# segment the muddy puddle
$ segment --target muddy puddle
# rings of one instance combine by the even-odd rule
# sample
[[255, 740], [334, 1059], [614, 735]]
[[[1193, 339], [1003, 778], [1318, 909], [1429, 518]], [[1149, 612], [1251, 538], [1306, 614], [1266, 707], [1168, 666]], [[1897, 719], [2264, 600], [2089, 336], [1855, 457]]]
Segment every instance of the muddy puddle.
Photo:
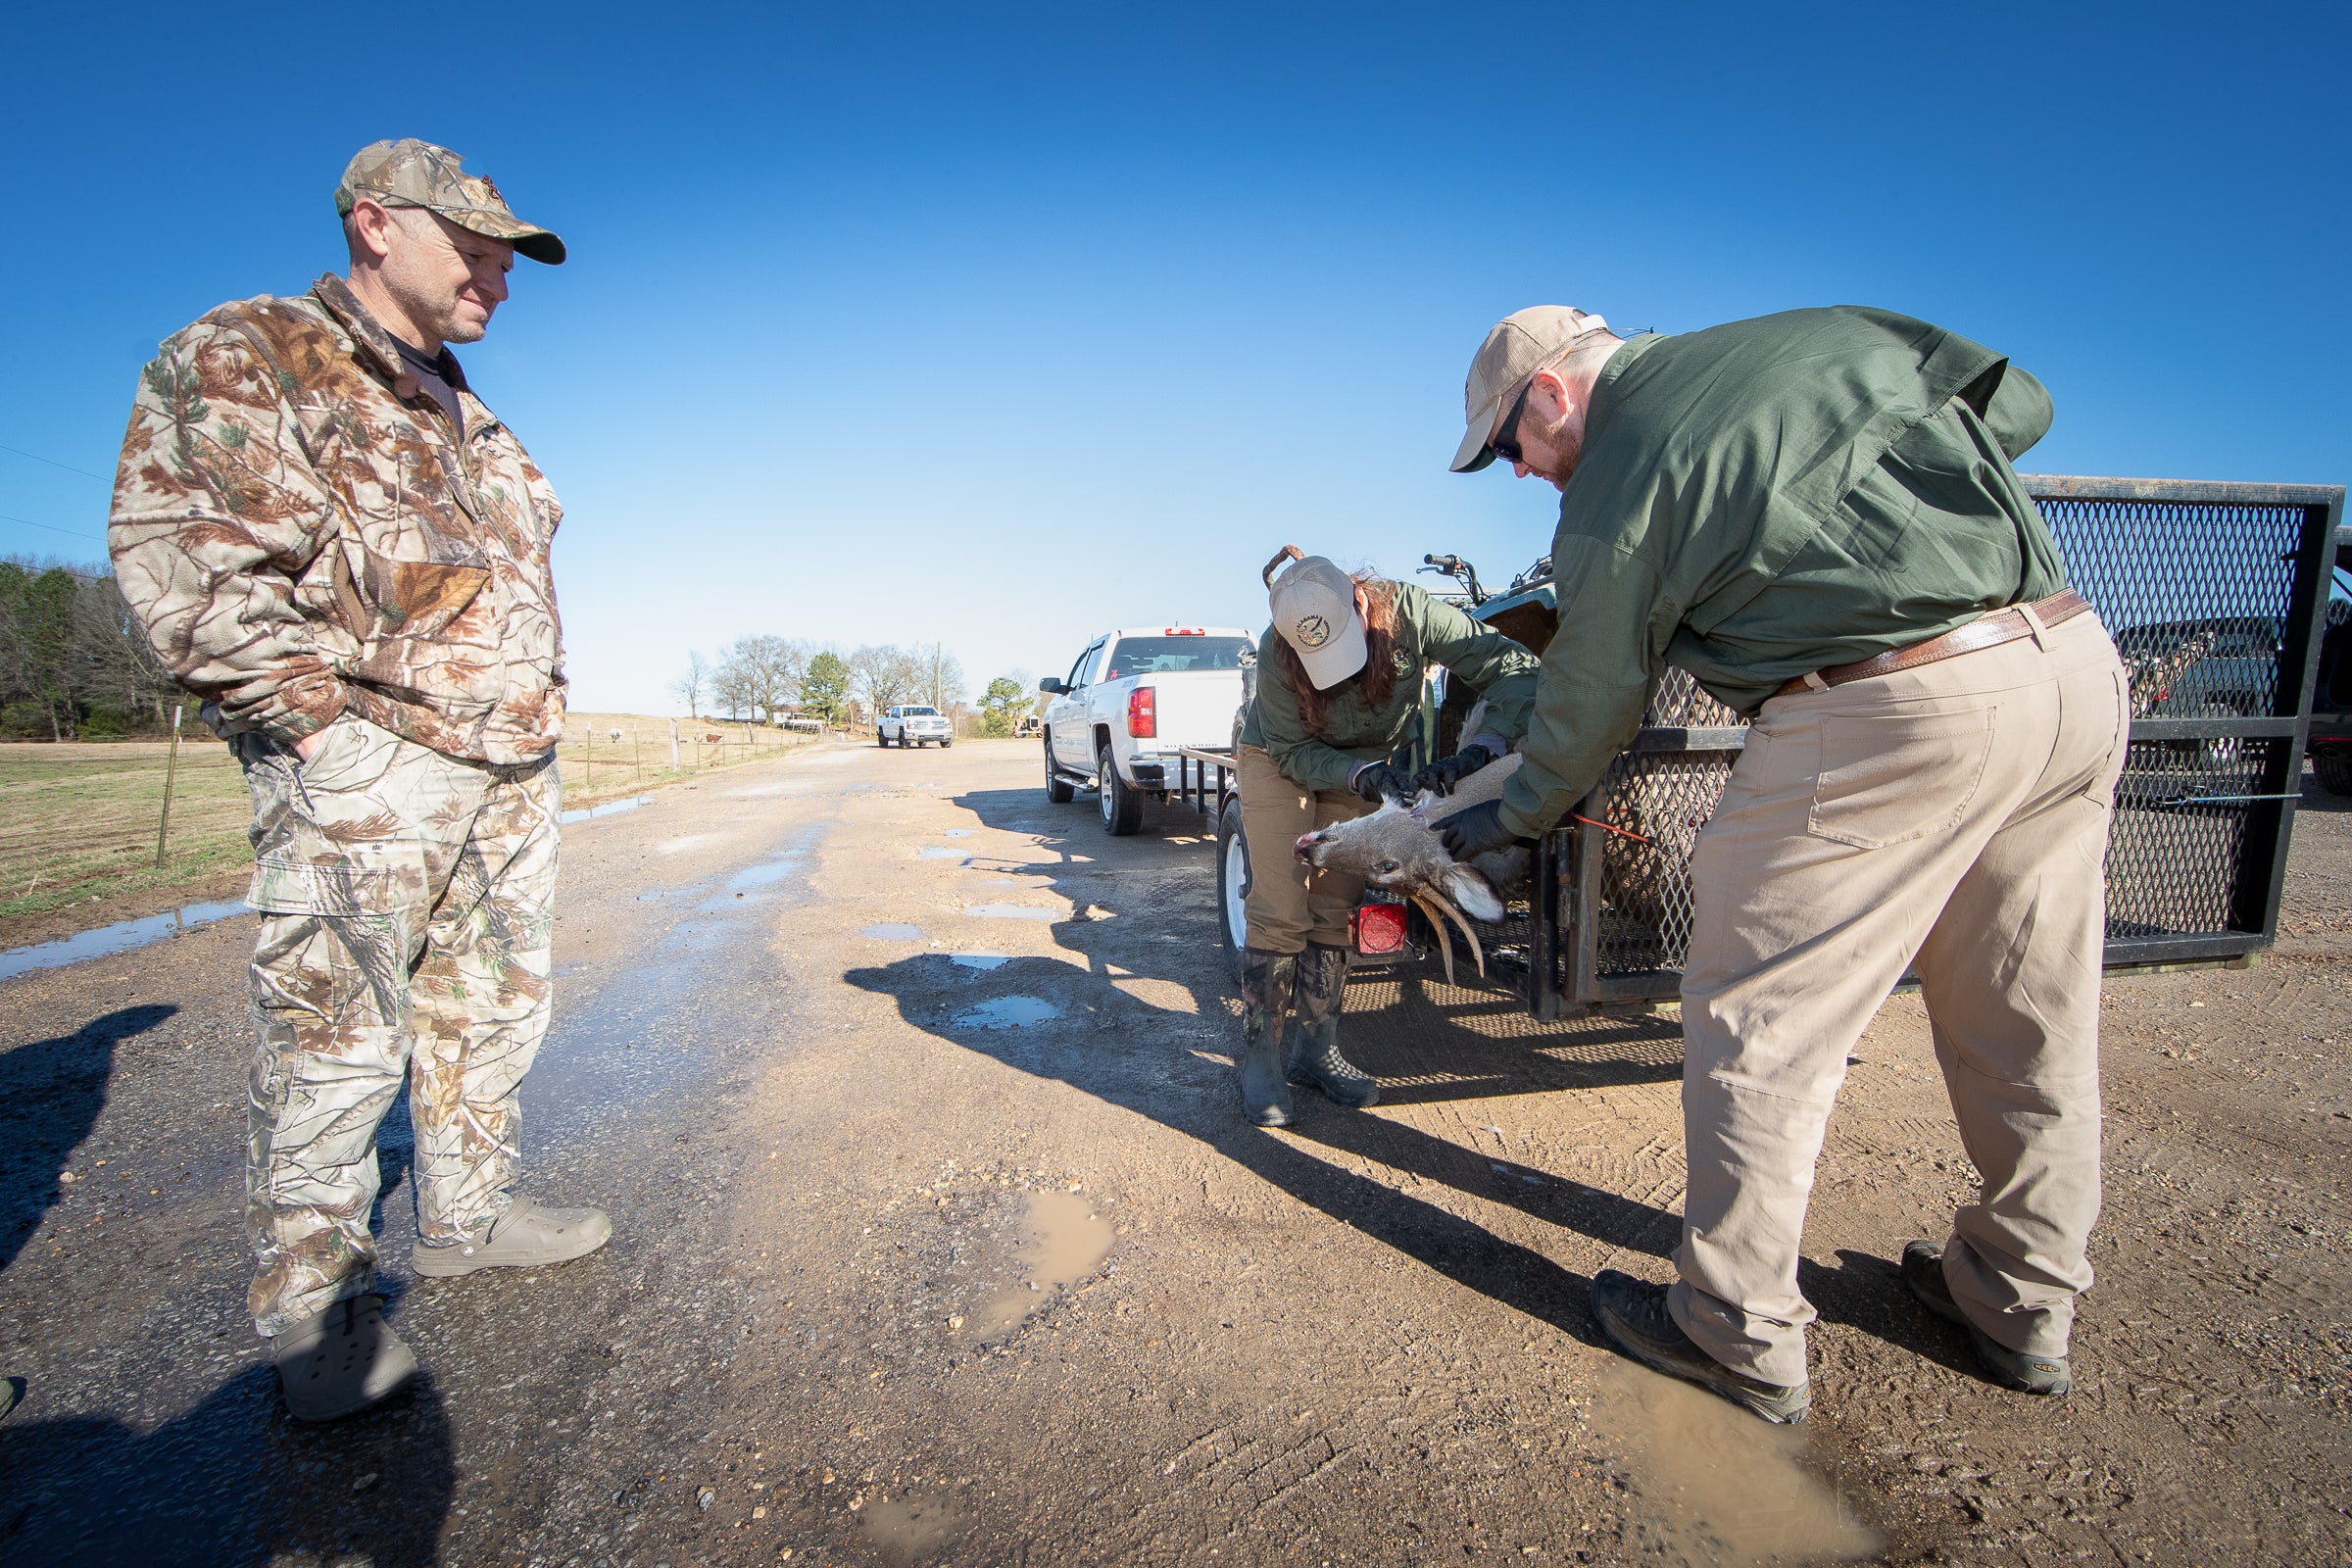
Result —
[[566, 824], [597, 819], [629, 811], [652, 802], [652, 796], [639, 796], [598, 804], [591, 807], [568, 809], [560, 813], [559, 823]]
[[943, 830], [942, 836], [950, 839], [972, 837], [976, 830], [968, 828]]
[[993, 970], [1011, 960], [1008, 955], [978, 952], [950, 954], [951, 961], [959, 967], [983, 971]]
[[917, 855], [918, 859], [932, 860], [943, 859], [956, 859], [960, 860], [968, 858], [967, 852], [959, 848], [941, 846], [929, 846], [920, 850]]
[[793, 851], [755, 863], [732, 875], [724, 886], [729, 891], [746, 891], [777, 882], [801, 868], [804, 859], [799, 852]]
[[887, 1562], [906, 1564], [935, 1561], [959, 1543], [967, 1523], [941, 1503], [920, 1497], [873, 1497], [858, 1508], [858, 1526]]
[[243, 901], [221, 901], [185, 906], [160, 914], [108, 925], [48, 942], [0, 952], [0, 981], [33, 970], [57, 967], [131, 950], [178, 935], [182, 931], [247, 911]]
[[1054, 1295], [1094, 1273], [1104, 1261], [1113, 1243], [1111, 1222], [1096, 1214], [1088, 1200], [1080, 1194], [1049, 1191], [1025, 1194], [1015, 1233], [1011, 1285], [971, 1307], [962, 1331], [974, 1340], [984, 1341], [1003, 1333], [1048, 1303]]
[[1062, 918], [1062, 912], [1054, 908], [1034, 906], [1000, 903], [968, 906], [962, 912], [973, 917], [1053, 921]]
[[1643, 1560], [1695, 1567], [1725, 1563], [1805, 1563], [1857, 1558], [1877, 1550], [1877, 1536], [1846, 1510], [1839, 1496], [1811, 1466], [1805, 1428], [1774, 1426], [1747, 1416], [1707, 1392], [1630, 1364], [1616, 1363], [1597, 1376], [1592, 1424], [1596, 1442], [1620, 1460], [1638, 1500], [1631, 1513], [1633, 1544]]
[[1043, 999], [1023, 996], [1005, 996], [980, 1003], [956, 1014], [951, 1021], [953, 1027], [978, 1029], [1004, 1029], [1028, 1027], [1060, 1017], [1060, 1009]]
[[883, 922], [866, 925], [859, 934], [868, 939], [891, 941], [924, 941], [927, 934], [920, 928], [910, 924], [896, 922]]

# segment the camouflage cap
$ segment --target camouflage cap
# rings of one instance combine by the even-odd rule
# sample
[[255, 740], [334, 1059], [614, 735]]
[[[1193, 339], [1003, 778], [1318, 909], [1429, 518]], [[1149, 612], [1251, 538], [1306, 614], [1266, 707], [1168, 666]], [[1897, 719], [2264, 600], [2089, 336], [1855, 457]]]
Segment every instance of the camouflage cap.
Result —
[[556, 233], [518, 220], [489, 177], [464, 172], [460, 156], [443, 147], [415, 138], [374, 142], [354, 155], [335, 191], [337, 215], [348, 217], [360, 195], [368, 196], [387, 207], [424, 208], [474, 233], [513, 242], [517, 253], [545, 265], [562, 265], [567, 252]]

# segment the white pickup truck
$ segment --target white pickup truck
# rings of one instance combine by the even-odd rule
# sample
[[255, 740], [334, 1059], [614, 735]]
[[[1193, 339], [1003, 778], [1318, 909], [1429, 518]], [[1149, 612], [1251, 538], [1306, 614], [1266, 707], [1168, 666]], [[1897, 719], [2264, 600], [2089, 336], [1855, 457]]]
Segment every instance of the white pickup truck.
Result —
[[1104, 831], [1115, 836], [1131, 835], [1140, 828], [1145, 801], [1169, 799], [1179, 747], [1230, 747], [1235, 715], [1244, 696], [1244, 670], [1256, 657], [1250, 634], [1236, 628], [1164, 626], [1116, 629], [1097, 639], [1076, 659], [1066, 678], [1042, 679], [1039, 690], [1052, 696], [1043, 719], [1046, 783], [1049, 800], [1066, 804], [1080, 787], [1098, 790]]

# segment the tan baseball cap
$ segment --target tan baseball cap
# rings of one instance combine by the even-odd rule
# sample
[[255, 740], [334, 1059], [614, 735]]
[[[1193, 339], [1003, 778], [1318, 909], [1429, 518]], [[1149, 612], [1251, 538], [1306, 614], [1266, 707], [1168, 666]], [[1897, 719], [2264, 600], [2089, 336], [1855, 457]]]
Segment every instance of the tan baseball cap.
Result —
[[1274, 627], [1298, 656], [1308, 677], [1318, 689], [1328, 689], [1362, 669], [1367, 660], [1366, 631], [1355, 605], [1354, 579], [1330, 560], [1317, 556], [1301, 558], [1271, 583], [1269, 596]]
[[1607, 330], [1604, 318], [1569, 307], [1545, 305], [1527, 308], [1503, 318], [1491, 330], [1472, 362], [1465, 385], [1466, 432], [1450, 469], [1466, 473], [1482, 469], [1495, 461], [1489, 440], [1506, 404], [1545, 362], [1565, 351], [1576, 338], [1590, 332]]
[[354, 155], [335, 191], [337, 215], [349, 216], [359, 196], [366, 195], [388, 207], [424, 208], [474, 233], [514, 242], [516, 253], [549, 266], [565, 261], [565, 245], [556, 233], [518, 220], [489, 177], [464, 172], [460, 156], [443, 147], [414, 138], [374, 142]]

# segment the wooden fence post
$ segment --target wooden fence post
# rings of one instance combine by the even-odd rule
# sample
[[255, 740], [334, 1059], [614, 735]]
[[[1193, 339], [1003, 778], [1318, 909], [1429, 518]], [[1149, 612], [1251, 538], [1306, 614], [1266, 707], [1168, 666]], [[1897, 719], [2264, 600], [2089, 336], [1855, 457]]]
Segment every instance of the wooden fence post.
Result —
[[168, 759], [167, 774], [158, 838], [156, 868], [160, 870], [165, 867], [171, 807], [175, 780], [176, 759], [179, 747], [184, 704], [175, 704], [173, 711], [171, 747]]

